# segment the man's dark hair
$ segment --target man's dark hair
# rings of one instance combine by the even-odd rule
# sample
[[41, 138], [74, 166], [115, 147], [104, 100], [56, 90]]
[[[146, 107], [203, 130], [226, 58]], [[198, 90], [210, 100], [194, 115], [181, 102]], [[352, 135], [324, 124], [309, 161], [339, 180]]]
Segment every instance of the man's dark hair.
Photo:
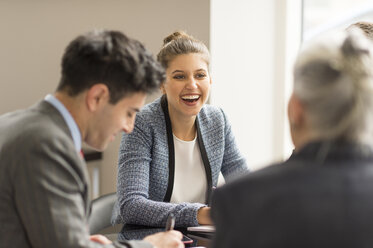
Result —
[[160, 83], [165, 79], [164, 69], [152, 56], [139, 41], [130, 38], [118, 31], [94, 31], [78, 37], [69, 43], [62, 58], [62, 75], [57, 91], [66, 91], [70, 96], [74, 96], [98, 83], [103, 83], [108, 87], [110, 94], [110, 103], [114, 104], [126, 96], [136, 92], [150, 93], [159, 87]]

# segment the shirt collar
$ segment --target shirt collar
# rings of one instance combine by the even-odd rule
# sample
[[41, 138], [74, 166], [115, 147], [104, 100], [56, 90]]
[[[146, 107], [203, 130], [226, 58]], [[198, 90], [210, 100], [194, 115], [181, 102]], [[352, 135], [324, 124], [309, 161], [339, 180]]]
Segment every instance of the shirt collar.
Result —
[[80, 131], [75, 121], [69, 112], [63, 104], [57, 98], [50, 94], [49, 94], [43, 99], [53, 105], [60, 113], [63, 117], [71, 133], [75, 147], [78, 152], [80, 152], [82, 146], [81, 135]]

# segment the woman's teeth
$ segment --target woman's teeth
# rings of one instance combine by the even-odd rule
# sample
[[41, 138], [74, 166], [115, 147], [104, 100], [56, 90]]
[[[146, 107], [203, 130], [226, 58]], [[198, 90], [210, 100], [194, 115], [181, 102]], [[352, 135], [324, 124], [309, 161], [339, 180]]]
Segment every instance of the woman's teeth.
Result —
[[190, 95], [186, 96], [183, 96], [182, 99], [186, 101], [192, 102], [198, 100], [200, 96], [198, 95]]

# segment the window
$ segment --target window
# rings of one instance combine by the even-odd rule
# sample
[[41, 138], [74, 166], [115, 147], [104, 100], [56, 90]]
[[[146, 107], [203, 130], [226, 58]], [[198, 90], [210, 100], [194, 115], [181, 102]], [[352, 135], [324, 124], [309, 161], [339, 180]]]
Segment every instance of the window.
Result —
[[305, 41], [323, 32], [335, 29], [343, 29], [348, 27], [349, 25], [358, 21], [364, 21], [373, 22], [373, 4], [371, 0], [303, 0], [302, 34], [302, 40]]

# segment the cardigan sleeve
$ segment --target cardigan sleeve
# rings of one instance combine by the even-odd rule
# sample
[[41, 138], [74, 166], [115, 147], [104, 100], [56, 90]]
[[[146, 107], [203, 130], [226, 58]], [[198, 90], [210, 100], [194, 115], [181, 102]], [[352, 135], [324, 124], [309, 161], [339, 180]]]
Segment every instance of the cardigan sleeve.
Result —
[[[182, 227], [198, 225], [197, 216], [198, 209], [206, 205], [198, 203], [183, 203], [177, 204], [162, 202], [167, 187], [168, 177], [168, 164], [161, 167], [165, 170], [160, 172], [154, 168], [150, 168], [153, 159], [154, 159], [153, 163], [169, 163], [165, 161], [153, 158], [159, 154], [153, 154], [159, 151], [159, 146], [155, 152], [153, 146], [154, 138], [154, 131], [150, 130], [150, 125], [148, 120], [138, 116], [133, 132], [130, 134], [124, 134], [122, 139], [119, 153], [117, 191], [118, 201], [117, 212], [119, 212], [121, 223], [161, 227], [165, 226], [169, 214], [172, 213], [176, 216], [176, 226]], [[149, 188], [150, 180], [154, 180], [154, 177], [150, 177], [150, 173], [154, 173], [159, 177], [156, 182], [152, 182], [155, 187]], [[150, 190], [159, 196], [159, 199], [152, 199], [149, 195]], [[168, 151], [166, 146], [165, 148], [168, 157]], [[157, 120], [152, 121], [157, 123]]]
[[223, 160], [222, 164], [221, 171], [223, 175], [226, 180], [231, 180], [237, 176], [242, 174], [248, 172], [249, 170], [247, 166], [246, 159], [243, 157], [238, 148], [232, 131], [231, 126], [224, 112], [220, 109], [223, 115], [225, 124], [224, 130], [225, 140]]

